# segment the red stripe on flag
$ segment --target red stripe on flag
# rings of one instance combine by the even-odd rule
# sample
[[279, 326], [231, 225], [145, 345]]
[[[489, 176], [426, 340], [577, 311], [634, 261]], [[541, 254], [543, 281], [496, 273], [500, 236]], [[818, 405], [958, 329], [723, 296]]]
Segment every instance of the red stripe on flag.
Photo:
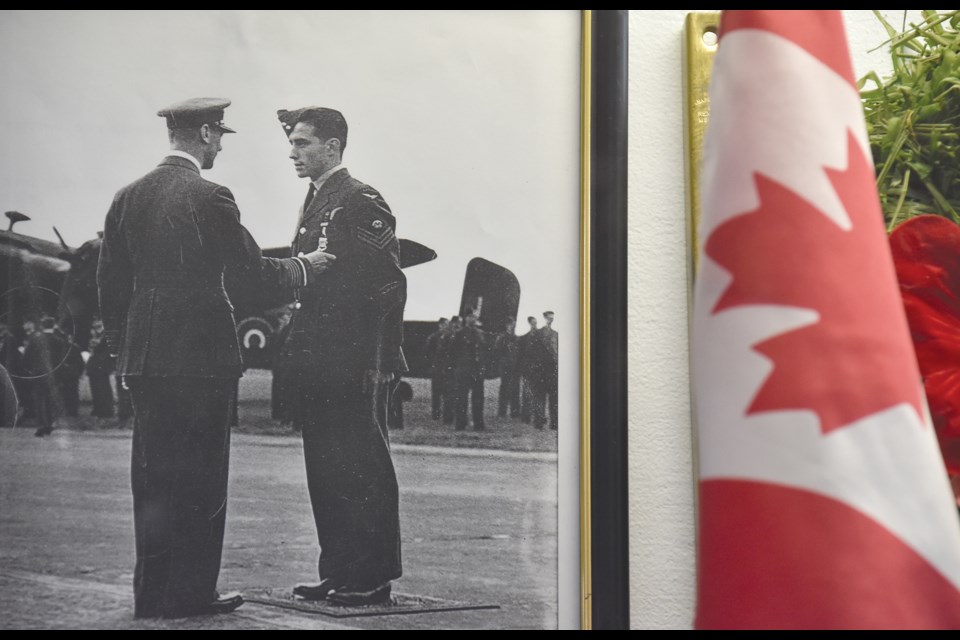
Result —
[[768, 31], [793, 42], [831, 68], [853, 86], [856, 85], [853, 68], [846, 44], [845, 31], [841, 13], [835, 10], [729, 10], [723, 12], [720, 28], [720, 37], [739, 29], [758, 29]]
[[735, 480], [711, 480], [700, 483], [700, 542], [697, 629], [729, 628], [734, 629], [851, 629], [862, 628], [897, 629], [960, 628], [960, 591], [931, 565], [878, 522], [840, 502], [812, 492], [777, 485]]

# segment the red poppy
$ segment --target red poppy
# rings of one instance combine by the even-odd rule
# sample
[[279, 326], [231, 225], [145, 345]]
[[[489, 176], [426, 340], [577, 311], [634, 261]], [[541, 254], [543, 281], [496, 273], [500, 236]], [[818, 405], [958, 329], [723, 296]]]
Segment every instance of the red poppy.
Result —
[[897, 275], [932, 417], [943, 456], [949, 472], [953, 475], [960, 474], [960, 226], [945, 218], [934, 215], [923, 215], [912, 218], [898, 226], [889, 237]]

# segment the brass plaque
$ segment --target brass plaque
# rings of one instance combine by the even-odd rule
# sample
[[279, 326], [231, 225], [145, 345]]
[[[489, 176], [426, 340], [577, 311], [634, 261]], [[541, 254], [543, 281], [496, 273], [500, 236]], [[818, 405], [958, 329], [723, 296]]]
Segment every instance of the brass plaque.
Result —
[[720, 14], [716, 12], [687, 14], [685, 23], [683, 52], [685, 147], [685, 156], [687, 191], [687, 218], [691, 276], [696, 276], [700, 248], [698, 234], [700, 214], [700, 196], [699, 192], [703, 141], [708, 120], [710, 107], [708, 91], [714, 57], [716, 52]]

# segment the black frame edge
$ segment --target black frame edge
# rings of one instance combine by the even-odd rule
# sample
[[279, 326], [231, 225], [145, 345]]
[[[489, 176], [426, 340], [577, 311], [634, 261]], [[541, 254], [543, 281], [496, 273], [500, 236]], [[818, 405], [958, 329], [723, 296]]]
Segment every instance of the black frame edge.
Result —
[[627, 450], [627, 242], [627, 126], [628, 10], [594, 10], [593, 15], [591, 150], [591, 272], [590, 276], [591, 296], [591, 435], [592, 629], [629, 629], [629, 556]]

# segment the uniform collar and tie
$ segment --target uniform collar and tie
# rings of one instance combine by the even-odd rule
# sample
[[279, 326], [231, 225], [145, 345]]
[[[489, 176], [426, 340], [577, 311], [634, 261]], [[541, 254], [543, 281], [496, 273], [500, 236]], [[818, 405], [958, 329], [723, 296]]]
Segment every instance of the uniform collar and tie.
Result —
[[189, 160], [196, 168], [199, 173], [202, 169], [200, 162], [193, 156], [183, 151], [179, 150], [172, 150], [167, 153], [167, 157], [177, 157]]
[[343, 164], [339, 164], [324, 173], [316, 179], [312, 181], [308, 189], [308, 193], [304, 202], [303, 212], [306, 213], [315, 195], [319, 193], [324, 184], [335, 173], [346, 168]]
[[[296, 238], [305, 234], [307, 230], [304, 224], [315, 196], [320, 192], [322, 188], [329, 178], [341, 170], [346, 168], [344, 165], [340, 164], [323, 173], [315, 180], [311, 181], [300, 215], [298, 222], [298, 231], [293, 243], [295, 252], [298, 247], [298, 241]], [[296, 300], [295, 309], [299, 310], [302, 307], [299, 299], [299, 290], [295, 295]], [[304, 251], [298, 251], [298, 257], [302, 258], [306, 249], [302, 247]], [[304, 275], [306, 280], [306, 273], [307, 269], [304, 265]], [[326, 245], [321, 245], [324, 250]]]
[[346, 168], [343, 164], [339, 164], [324, 173], [315, 180], [311, 181], [311, 185], [315, 190], [317, 192], [319, 192], [325, 182], [336, 172]]

